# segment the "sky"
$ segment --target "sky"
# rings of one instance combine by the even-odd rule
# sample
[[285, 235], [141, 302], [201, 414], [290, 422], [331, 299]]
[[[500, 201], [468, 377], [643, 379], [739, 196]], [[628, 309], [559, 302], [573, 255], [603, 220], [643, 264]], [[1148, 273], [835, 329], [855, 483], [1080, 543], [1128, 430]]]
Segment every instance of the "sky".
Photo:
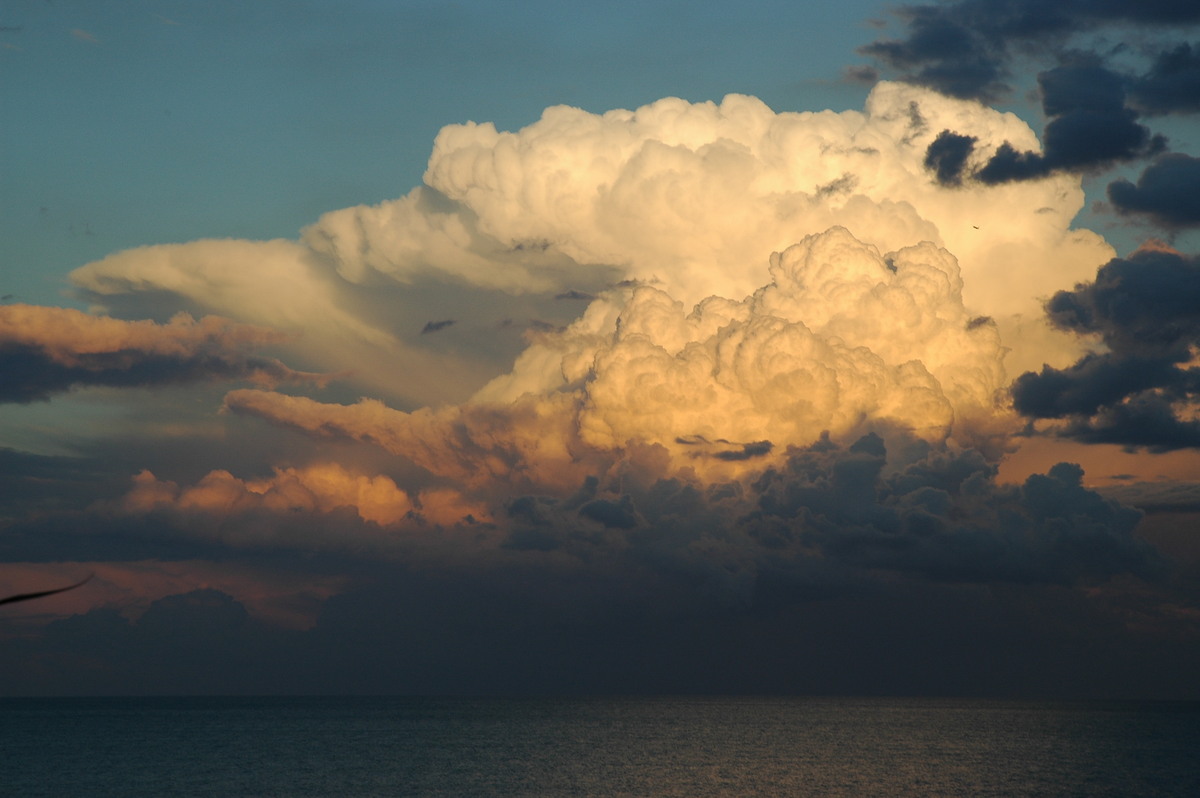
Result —
[[0, 611], [0, 694], [591, 694], [690, 693], [1200, 698], [1200, 7], [1190, 2], [959, 0], [926, 3], [642, 2], [91, 2], [11, 0], [0, 7], [0, 538], [0, 596], [84, 585]]

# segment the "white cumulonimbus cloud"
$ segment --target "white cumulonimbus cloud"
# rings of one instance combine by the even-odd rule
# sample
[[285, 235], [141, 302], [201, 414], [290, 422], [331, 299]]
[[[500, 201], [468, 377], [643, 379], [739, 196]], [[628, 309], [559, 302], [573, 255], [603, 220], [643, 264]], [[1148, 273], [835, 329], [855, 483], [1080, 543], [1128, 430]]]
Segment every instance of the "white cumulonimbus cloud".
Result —
[[862, 111], [776, 112], [755, 98], [732, 94], [718, 104], [667, 98], [638, 109], [595, 114], [569, 107], [548, 108], [539, 121], [513, 133], [474, 123], [447, 126], [436, 138], [424, 185], [398, 200], [332, 211], [305, 230], [297, 242], [205, 241], [124, 251], [79, 268], [71, 278], [96, 304], [128, 308], [174, 295], [184, 304], [255, 323], [305, 331], [290, 347], [304, 363], [330, 370], [353, 369], [360, 385], [412, 405], [462, 400], [509, 364], [469, 342], [432, 354], [418, 334], [427, 325], [431, 297], [439, 297], [439, 319], [495, 314], [497, 324], [520, 297], [591, 294], [627, 278], [653, 284], [688, 307], [710, 296], [742, 298], [761, 284], [761, 263], [800, 240], [838, 225], [884, 253], [928, 241], [953, 253], [960, 263], [967, 312], [995, 319], [1005, 339], [1009, 373], [1070, 362], [1080, 353], [1074, 338], [1052, 331], [1042, 322], [1041, 300], [1090, 277], [1114, 252], [1098, 235], [1069, 226], [1084, 202], [1080, 177], [1062, 174], [1003, 185], [941, 186], [924, 162], [929, 144], [945, 129], [976, 138], [972, 157], [984, 160], [1005, 141], [1020, 150], [1038, 150], [1035, 133], [1017, 116], [900, 83], [879, 83]]

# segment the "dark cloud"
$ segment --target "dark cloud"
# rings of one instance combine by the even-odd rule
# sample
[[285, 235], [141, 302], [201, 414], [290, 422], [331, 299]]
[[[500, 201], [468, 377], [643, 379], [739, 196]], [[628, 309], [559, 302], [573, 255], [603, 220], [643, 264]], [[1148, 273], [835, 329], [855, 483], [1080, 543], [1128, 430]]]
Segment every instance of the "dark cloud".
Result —
[[714, 452], [713, 457], [727, 461], [742, 461], [767, 455], [773, 448], [772, 442], [767, 440], [743, 444], [738, 448]]
[[[993, 101], [1008, 93], [1011, 61], [1034, 46], [1052, 51], [1063, 47], [1071, 35], [1114, 24], [1170, 28], [1200, 22], [1200, 8], [1186, 0], [1160, 0], [1156, 2], [1072, 0], [1048, 4], [1039, 0], [961, 0], [957, 2], [903, 6], [897, 13], [907, 28], [903, 38], [878, 41], [861, 48], [860, 52], [897, 71], [903, 80], [926, 86], [952, 96]], [[1186, 89], [1192, 54], [1185, 49], [1160, 56], [1147, 75], [1147, 95], [1156, 90], [1172, 98]]]
[[[1165, 152], [1167, 141], [1140, 122], [1140, 115], [1200, 112], [1200, 50], [1185, 42], [1163, 46], [1152, 41], [1154, 35], [1200, 23], [1200, 6], [1185, 2], [1138, 3], [1125, 1], [1044, 3], [1033, 0], [961, 0], [957, 2], [904, 6], [899, 13], [907, 28], [904, 38], [877, 41], [859, 51], [898, 72], [900, 78], [953, 96], [993, 102], [1010, 93], [1011, 64], [1037, 51], [1058, 63], [1037, 76], [1046, 117], [1042, 152], [1020, 151], [1006, 141], [983, 166], [968, 174], [967, 164], [975, 143], [955, 131], [945, 130], [927, 149], [925, 164], [941, 185], [956, 186], [968, 178], [987, 184], [1036, 179], [1058, 172], [1086, 173]], [[1109, 26], [1148, 26], [1153, 35], [1140, 51], [1151, 60], [1142, 73], [1117, 71], [1106, 55], [1078, 50], [1071, 36]], [[1120, 210], [1149, 213], [1159, 224], [1181, 226], [1154, 196], [1138, 198], [1127, 183], [1120, 183], [1113, 204]], [[1166, 184], [1166, 176], [1152, 175]], [[1174, 194], [1165, 184], [1160, 190]]]
[[[346, 577], [347, 587], [324, 602], [313, 628], [279, 629], [248, 610], [250, 600], [215, 589], [176, 593], [151, 602], [143, 614], [104, 607], [5, 638], [0, 655], [8, 693], [165, 693], [384, 692], [392, 693], [867, 692], [1087, 695], [1129, 684], [1129, 667], [1157, 673], [1160, 638], [1122, 631], [1119, 618], [1072, 586], [1103, 590], [1113, 576], [1158, 581], [1164, 569], [1160, 556], [1132, 533], [1140, 514], [1082, 487], [1079, 467], [1062, 464], [1019, 485], [996, 485], [994, 467], [975, 451], [951, 452], [894, 444], [872, 433], [845, 447], [828, 441], [790, 452], [784, 464], [753, 481], [709, 485], [656, 472], [651, 456], [588, 479], [570, 496], [516, 496], [493, 524], [467, 529], [420, 527], [382, 529], [342, 514], [167, 512], [128, 517], [111, 510], [104, 528], [64, 530], [80, 515], [60, 514], [61, 532], [49, 545], [59, 558], [89, 537], [108, 542], [108, 556], [123, 524], [127, 560], [169, 556], [161, 544], [174, 540], [174, 552], [219, 562], [229, 556], [299, 573], [318, 564], [309, 554], [322, 535], [342, 541], [319, 558], [320, 567]], [[6, 562], [21, 562], [50, 528], [46, 519], [0, 530]], [[1087, 659], [1111, 647], [1122, 667], [1097, 667]], [[1200, 651], [1186, 650], [1179, 665], [1200, 663]]]
[[555, 300], [570, 300], [591, 301], [595, 299], [595, 295], [585, 292], [572, 289], [555, 295]]
[[1127, 397], [1159, 386], [1182, 380], [1185, 376], [1176, 368], [1177, 360], [1173, 358], [1148, 358], [1135, 355], [1121, 356], [1092, 354], [1085, 356], [1069, 367], [1060, 370], [1045, 365], [1040, 373], [1027, 372], [1013, 382], [1013, 391], [1016, 409], [1024, 415], [1036, 418], [1058, 419], [1097, 413], [1103, 407], [1117, 404]]
[[1041, 73], [1038, 77], [1045, 112], [1050, 118], [1043, 131], [1043, 153], [1019, 152], [1006, 143], [993, 156], [973, 177], [987, 184], [1041, 178], [1057, 171], [1087, 172], [1160, 152], [1166, 147], [1166, 141], [1139, 123], [1137, 113], [1126, 107], [1124, 90], [1120, 76], [1094, 63], [1059, 67]]
[[[509, 545], [518, 549], [555, 550], [587, 562], [609, 561], [616, 556], [657, 572], [692, 575], [710, 593], [736, 605], [753, 606], [765, 580], [772, 595], [825, 591], [881, 569], [916, 578], [947, 582], [1077, 583], [1101, 581], [1126, 572], [1153, 579], [1163, 566], [1158, 554], [1132, 534], [1141, 515], [1083, 488], [1079, 467], [1063, 464], [1016, 487], [995, 484], [995, 468], [974, 450], [954, 455], [928, 451], [902, 467], [889, 466], [888, 446], [873, 433], [844, 448], [828, 442], [791, 451], [783, 467], [769, 469], [752, 483], [704, 485], [683, 480], [625, 473], [614, 481], [593, 479], [585, 486], [584, 503], [526, 496], [510, 504], [508, 514], [513, 526]], [[601, 523], [608, 532], [597, 537], [592, 522]]]
[[908, 28], [907, 39], [878, 41], [861, 48], [860, 52], [898, 70], [904, 80], [933, 88], [945, 94], [958, 97], [996, 98], [1007, 91], [1006, 53], [1003, 48], [1003, 40], [984, 29], [977, 29], [968, 15], [952, 12], [969, 4], [954, 6], [908, 6], [899, 11]]
[[757, 441], [748, 443], [737, 443], [722, 439], [711, 441], [700, 435], [677, 437], [674, 442], [696, 448], [690, 455], [696, 457], [710, 457], [728, 462], [744, 461], [767, 455], [773, 450], [774, 444], [768, 440]]
[[57, 510], [82, 509], [91, 503], [124, 487], [125, 475], [114, 474], [110, 463], [100, 457], [81, 457], [40, 455], [0, 446], [0, 519], [22, 517], [31, 512], [45, 512]]
[[995, 486], [992, 468], [974, 451], [957, 457], [937, 455], [885, 477], [886, 456], [868, 448], [844, 451], [796, 453], [785, 472], [771, 472], [758, 483], [763, 518], [780, 518], [798, 525], [798, 539], [823, 551], [825, 556], [858, 568], [884, 568], [944, 581], [981, 582], [993, 581], [1069, 583], [1105, 579], [1117, 573], [1133, 572], [1150, 578], [1162, 567], [1155, 551], [1132, 535], [1140, 514], [1102, 498], [1081, 486], [1082, 470], [1071, 464], [1058, 464], [1046, 475], [1033, 475], [1021, 486]]
[[1128, 506], [1136, 507], [1148, 513], [1200, 513], [1200, 482], [1159, 481], [1155, 482], [1137, 482], [1105, 488], [1103, 494]]
[[1076, 63], [1059, 66], [1039, 74], [1038, 79], [1044, 111], [1049, 118], [1044, 128], [1042, 152], [1019, 151], [1007, 142], [1003, 143], [983, 166], [968, 174], [967, 162], [974, 150], [976, 139], [946, 129], [926, 148], [925, 165], [942, 185], [957, 186], [966, 178], [990, 185], [1041, 178], [1057, 172], [1090, 172], [1162, 152], [1166, 147], [1166, 139], [1139, 123], [1137, 112], [1126, 106], [1124, 82], [1120, 76], [1100, 65], [1094, 58], [1079, 56]]
[[421, 330], [422, 335], [438, 332], [439, 331], [455, 324], [457, 320], [451, 319], [435, 321], [427, 322]]
[[1159, 227], [1174, 232], [1200, 225], [1200, 159], [1178, 153], [1162, 155], [1142, 173], [1135, 185], [1124, 179], [1115, 181], [1108, 186], [1107, 195], [1114, 209], [1122, 215], [1143, 215]]
[[924, 166], [934, 173], [938, 183], [945, 186], [956, 186], [962, 184], [962, 176], [968, 158], [972, 152], [977, 141], [976, 137], [958, 134], [944, 129], [928, 147], [925, 155]]
[[1200, 46], [1183, 43], [1171, 49], [1159, 53], [1150, 69], [1143, 75], [1133, 78], [1130, 82], [1131, 102], [1142, 112], [1148, 115], [1200, 112]]
[[[1092, 417], [1074, 417], [1060, 434], [1086, 443], [1144, 447], [1152, 451], [1161, 452], [1187, 448], [1200, 448], [1200, 422], [1183, 418], [1170, 394], [1159, 391], [1147, 391], [1130, 395], [1120, 403], [1103, 407]], [[1200, 395], [1200, 380], [1193, 374], [1189, 397]]]
[[1013, 382], [1012, 390], [1015, 409], [1030, 418], [1065, 419], [1069, 422], [1059, 433], [1085, 441], [1149, 447], [1158, 450], [1200, 446], [1200, 424], [1185, 415], [1200, 395], [1200, 368], [1190, 365], [1195, 347], [1200, 345], [1200, 259], [1172, 251], [1145, 249], [1101, 267], [1095, 281], [1055, 295], [1046, 305], [1049, 320], [1058, 328], [1086, 335], [1098, 335], [1107, 347], [1107, 352], [1087, 355], [1065, 370], [1045, 366], [1040, 373], [1027, 372]]
[[452, 694], [892, 694], [1093, 697], [1193, 697], [1200, 652], [1192, 637], [1179, 637], [1182, 618], [1169, 618], [1166, 630], [1133, 628], [1102, 601], [1057, 585], [972, 584], [903, 579], [821, 581], [821, 570], [780, 567], [759, 577], [748, 605], [729, 604], [695, 572], [646, 569], [628, 561], [586, 564], [557, 552], [526, 550], [484, 567], [377, 566], [372, 577], [326, 601], [314, 628], [288, 631], [257, 619], [234, 596], [211, 589], [174, 594], [157, 601], [138, 618], [107, 607], [54, 622], [41, 630], [5, 640], [0, 656], [7, 694]]

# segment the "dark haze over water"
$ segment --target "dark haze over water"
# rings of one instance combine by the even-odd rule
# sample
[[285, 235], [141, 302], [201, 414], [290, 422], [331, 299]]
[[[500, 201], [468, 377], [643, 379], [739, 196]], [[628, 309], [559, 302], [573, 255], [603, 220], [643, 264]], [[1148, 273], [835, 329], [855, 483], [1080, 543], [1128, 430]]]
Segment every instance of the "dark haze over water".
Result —
[[0, 794], [18, 796], [755, 796], [1200, 796], [1200, 703], [1089, 702], [1069, 703], [932, 699], [717, 697], [553, 699], [199, 697], [191, 698], [21, 698], [0, 700]]

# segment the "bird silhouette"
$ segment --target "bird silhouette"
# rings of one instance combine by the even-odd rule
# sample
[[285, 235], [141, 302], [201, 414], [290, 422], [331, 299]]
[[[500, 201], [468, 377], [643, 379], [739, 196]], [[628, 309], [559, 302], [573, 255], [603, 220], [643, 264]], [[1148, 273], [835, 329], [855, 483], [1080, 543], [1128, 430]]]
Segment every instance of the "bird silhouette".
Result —
[[0, 599], [0, 605], [10, 603], [35, 599], [71, 590], [81, 586], [90, 580], [94, 574], [89, 574], [86, 578], [79, 582], [64, 587], [41, 591], [13, 595], [6, 597]]

